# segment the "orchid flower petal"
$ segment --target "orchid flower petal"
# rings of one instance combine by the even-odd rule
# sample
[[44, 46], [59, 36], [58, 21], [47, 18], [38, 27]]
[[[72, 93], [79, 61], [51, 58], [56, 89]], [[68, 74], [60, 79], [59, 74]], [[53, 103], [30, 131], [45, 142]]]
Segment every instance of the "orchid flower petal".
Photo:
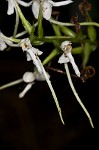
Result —
[[32, 6], [32, 11], [34, 15], [35, 18], [38, 19], [39, 12], [40, 4], [38, 0], [34, 0]]
[[48, 0], [49, 3], [56, 7], [61, 6], [67, 5], [73, 2], [72, 0], [63, 1], [59, 2], [53, 2], [52, 0]]
[[59, 59], [58, 62], [59, 64], [60, 62], [60, 64], [69, 62], [69, 58], [64, 56], [64, 54], [62, 54]]
[[31, 49], [34, 54], [35, 52], [36, 56], [37, 54], [38, 56], [43, 54], [43, 52], [36, 48], [32, 47], [32, 49]]
[[42, 9], [43, 15], [43, 17], [47, 20], [49, 20], [51, 18], [52, 8], [52, 4], [48, 3], [50, 2], [44, 1], [43, 6], [43, 11]]
[[76, 64], [72, 55], [70, 51], [68, 54], [67, 52], [67, 57], [69, 58], [70, 62], [71, 63], [76, 75], [79, 77], [80, 77], [80, 72], [77, 65]]
[[0, 38], [0, 51], [2, 51], [7, 48], [7, 47], [6, 43], [2, 40]]
[[28, 83], [24, 89], [19, 95], [19, 98], [23, 98], [28, 91], [33, 87], [31, 86], [35, 83]]
[[66, 41], [62, 42], [62, 43], [60, 47], [64, 52], [65, 47], [70, 44], [72, 44], [71, 41]]
[[40, 62], [39, 61], [38, 56], [33, 52], [33, 48], [32, 50], [30, 49], [29, 48], [28, 52], [30, 55], [32, 59], [33, 63], [37, 68], [38, 72], [42, 74], [42, 67]]
[[26, 55], [27, 61], [31, 61], [32, 59], [29, 53], [26, 53]]
[[15, 8], [13, 0], [7, 0], [8, 2], [8, 7], [7, 14], [10, 15], [14, 13], [14, 6]]
[[30, 7], [28, 6], [32, 5], [33, 1], [28, 2], [28, 3], [21, 0], [17, 0], [17, 4], [18, 3], [23, 6], [26, 7]]
[[[2, 37], [0, 37], [0, 50], [2, 51], [7, 48], [6, 42], [4, 41]], [[3, 36], [3, 34], [0, 30], [0, 36]]]

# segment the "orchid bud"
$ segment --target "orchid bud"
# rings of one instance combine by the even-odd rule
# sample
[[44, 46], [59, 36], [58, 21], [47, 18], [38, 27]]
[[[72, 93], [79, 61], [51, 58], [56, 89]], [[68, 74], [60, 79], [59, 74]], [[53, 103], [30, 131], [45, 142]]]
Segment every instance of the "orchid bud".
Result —
[[29, 83], [34, 81], [35, 79], [35, 77], [33, 73], [31, 72], [25, 72], [25, 75], [24, 73], [23, 78], [24, 82]]
[[84, 69], [89, 60], [90, 55], [92, 51], [92, 47], [91, 47], [90, 43], [86, 42], [84, 45], [84, 53], [82, 65]]
[[60, 27], [61, 32], [68, 36], [72, 37], [70, 38], [75, 38], [76, 37], [76, 33], [67, 27], [65, 26], [60, 25], [59, 27]]
[[91, 42], [95, 42], [97, 34], [95, 29], [94, 26], [88, 26], [88, 36], [91, 41]]

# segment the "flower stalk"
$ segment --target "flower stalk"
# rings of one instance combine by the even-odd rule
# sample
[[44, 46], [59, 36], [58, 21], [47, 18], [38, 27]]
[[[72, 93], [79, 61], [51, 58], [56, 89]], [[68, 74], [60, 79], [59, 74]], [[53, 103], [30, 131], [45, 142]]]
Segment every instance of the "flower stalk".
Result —
[[15, 0], [14, 1], [15, 5], [18, 12], [23, 25], [23, 26], [30, 35], [33, 27], [34, 28], [35, 27], [31, 26], [30, 22], [28, 21], [27, 20], [23, 14], [20, 8]]

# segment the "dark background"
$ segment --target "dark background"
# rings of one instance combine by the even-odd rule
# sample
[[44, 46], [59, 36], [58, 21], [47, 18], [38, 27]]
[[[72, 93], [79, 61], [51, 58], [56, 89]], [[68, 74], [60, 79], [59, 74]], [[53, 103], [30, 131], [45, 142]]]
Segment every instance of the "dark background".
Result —
[[[94, 67], [96, 71], [96, 75], [89, 79], [84, 83], [81, 82], [81, 80], [73, 78], [74, 85], [82, 101], [88, 110], [93, 120], [95, 128], [92, 129], [86, 116], [84, 112], [76, 100], [72, 92], [66, 77], [65, 75], [50, 71], [51, 79], [52, 83], [57, 95], [62, 111], [63, 117], [65, 122], [65, 126], [61, 123], [54, 101], [52, 97], [49, 89], [46, 82], [37, 82], [26, 95], [23, 99], [19, 99], [18, 94], [25, 88], [25, 82], [18, 85], [8, 88], [4, 90], [0, 91], [0, 150], [10, 149], [11, 150], [69, 150], [70, 148], [77, 149], [87, 149], [93, 148], [94, 150], [99, 147], [98, 144], [98, 102], [99, 98], [98, 91], [98, 82], [99, 71], [98, 67], [99, 61], [99, 51], [98, 49], [91, 54], [88, 64]], [[5, 52], [6, 51], [0, 52], [0, 85], [2, 85], [17, 79], [21, 78], [25, 71], [33, 71], [33, 66], [32, 62], [27, 62], [26, 59], [25, 53], [22, 52], [20, 48], [13, 48], [9, 51]], [[13, 29], [14, 21], [13, 22], [14, 15], [10, 16], [6, 15], [7, 6], [7, 2], [3, 0], [0, 0], [0, 28], [3, 33], [9, 36], [13, 33]], [[64, 11], [66, 11], [67, 16], [66, 20], [68, 20], [71, 15], [78, 14], [80, 20], [81, 19], [80, 14], [78, 9], [78, 5], [80, 1], [75, 0], [73, 4], [69, 5], [65, 8], [57, 8], [57, 10], [61, 10], [60, 20], [64, 21]], [[99, 2], [95, 0], [94, 1], [90, 0], [89, 2], [91, 2], [93, 7], [93, 11], [91, 12], [93, 20], [99, 22], [98, 6]], [[59, 68], [61, 66], [57, 64], [58, 56], [52, 61], [52, 66]], [[30, 10], [27, 9], [27, 12], [22, 8], [24, 12], [31, 21], [33, 17], [32, 14], [29, 15]], [[48, 54], [53, 46], [44, 45], [44, 54], [47, 54], [45, 48], [47, 47]], [[81, 60], [81, 56], [75, 56], [75, 60], [77, 61], [80, 67]], [[49, 31], [49, 26], [45, 28], [46, 32]], [[22, 30], [21, 26], [19, 30]], [[96, 32], [98, 33], [98, 28]], [[43, 59], [43, 56], [40, 57]]]

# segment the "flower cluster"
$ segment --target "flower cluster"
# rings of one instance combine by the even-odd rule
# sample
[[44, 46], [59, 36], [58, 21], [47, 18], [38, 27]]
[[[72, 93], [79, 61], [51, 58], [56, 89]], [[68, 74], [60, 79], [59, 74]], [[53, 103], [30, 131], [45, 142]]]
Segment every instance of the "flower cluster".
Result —
[[[63, 124], [65, 124], [62, 116], [62, 112], [56, 95], [50, 80], [50, 75], [45, 70], [44, 64], [45, 65], [51, 61], [55, 56], [62, 54], [59, 58], [58, 63], [60, 64], [64, 64], [64, 68], [66, 72], [69, 83], [74, 94], [77, 100], [86, 114], [89, 120], [92, 127], [94, 127], [93, 124], [92, 120], [87, 110], [81, 101], [73, 85], [69, 71], [68, 64], [70, 62], [74, 70], [76, 76], [80, 79], [81, 75], [79, 68], [75, 62], [73, 55], [74, 54], [83, 54], [84, 58], [82, 64], [83, 68], [85, 67], [89, 59], [89, 57], [92, 51], [96, 49], [97, 45], [96, 44], [96, 31], [92, 23], [91, 27], [90, 24], [91, 20], [90, 17], [86, 19], [90, 22], [87, 22], [88, 28], [87, 36], [83, 35], [83, 34], [80, 30], [80, 25], [82, 25], [77, 19], [73, 18], [73, 23], [64, 23], [60, 22], [56, 19], [52, 19], [52, 12], [53, 12], [52, 8], [55, 7], [64, 6], [73, 3], [73, 1], [71, 0], [66, 0], [58, 2], [55, 2], [51, 0], [32, 0], [29, 2], [25, 2], [21, 0], [6, 0], [8, 3], [7, 15], [12, 15], [16, 12], [16, 19], [15, 26], [13, 34], [13, 36], [8, 37], [5, 35], [0, 31], [0, 51], [6, 50], [8, 46], [13, 47], [18, 47], [22, 49], [22, 51], [26, 53], [26, 60], [28, 61], [32, 61], [33, 63], [33, 67], [35, 68], [34, 72], [25, 72], [22, 79], [0, 87], [0, 91], [1, 90], [5, 88], [24, 81], [27, 85], [19, 95], [19, 98], [23, 98], [26, 93], [32, 88], [32, 86], [35, 82], [35, 80], [40, 81], [46, 81], [48, 85], [54, 100], [61, 120]], [[40, 46], [45, 43], [52, 43], [54, 46], [54, 48], [50, 54], [42, 61], [40, 59], [40, 55], [44, 54], [43, 53], [43, 49], [42, 51], [38, 49], [38, 46]], [[42, 24], [43, 19], [47, 20], [51, 24], [55, 34], [55, 36], [45, 36], [43, 30], [44, 30], [43, 23]], [[31, 24], [26, 18], [22, 12], [20, 5], [24, 7], [30, 7], [33, 14], [34, 18], [32, 25]], [[20, 33], [17, 33], [19, 25], [19, 18], [25, 30]], [[77, 32], [73, 31], [73, 30], [68, 28], [67, 25], [71, 26], [75, 26]], [[81, 5], [80, 10], [85, 7], [84, 1]], [[72, 46], [73, 42], [79, 45], [75, 48]], [[89, 16], [88, 12], [83, 12], [85, 13], [83, 14], [88, 14], [88, 17]], [[27, 37], [22, 37], [27, 33]], [[37, 23], [34, 23], [36, 19]], [[78, 27], [79, 29], [79, 34], [78, 31]], [[87, 9], [83, 10], [87, 11]], [[95, 25], [99, 26], [99, 25], [95, 24]]]
[[69, 41], [65, 41], [60, 45], [62, 46], [60, 46], [63, 52], [62, 56], [60, 57], [58, 63], [62, 64], [60, 63], [66, 63], [70, 62], [72, 65], [76, 75], [79, 77], [80, 77], [80, 72], [76, 64], [75, 63], [74, 59], [71, 53], [72, 48], [71, 44], [73, 44]]

